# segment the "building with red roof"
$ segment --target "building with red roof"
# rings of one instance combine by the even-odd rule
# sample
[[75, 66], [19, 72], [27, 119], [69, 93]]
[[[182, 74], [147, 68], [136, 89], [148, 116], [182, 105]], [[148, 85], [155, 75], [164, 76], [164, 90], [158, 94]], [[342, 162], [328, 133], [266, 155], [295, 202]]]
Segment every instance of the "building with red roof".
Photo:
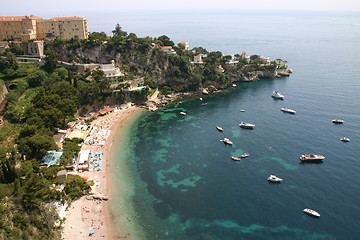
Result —
[[49, 19], [43, 19], [40, 17], [33, 15], [27, 16], [0, 16], [0, 40], [14, 40], [25, 41], [39, 39], [61, 37], [59, 38], [69, 39], [77, 36], [80, 39], [86, 39], [88, 36], [88, 28], [87, 21], [85, 17], [56, 17]]

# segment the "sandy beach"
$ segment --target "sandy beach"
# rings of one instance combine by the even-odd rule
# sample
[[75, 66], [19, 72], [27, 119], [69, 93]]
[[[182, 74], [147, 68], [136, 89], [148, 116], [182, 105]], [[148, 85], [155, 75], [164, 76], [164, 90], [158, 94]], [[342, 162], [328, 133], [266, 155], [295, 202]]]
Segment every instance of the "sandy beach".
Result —
[[[65, 217], [66, 219], [63, 225], [62, 239], [66, 240], [83, 239], [125, 239], [131, 234], [127, 229], [120, 229], [124, 236], [116, 236], [116, 232], [114, 228], [114, 223], [108, 201], [92, 200], [88, 200], [87, 196], [83, 196], [71, 204], [66, 211]], [[111, 197], [110, 178], [110, 163], [111, 147], [115, 139], [121, 137], [125, 124], [131, 123], [134, 116], [141, 111], [141, 108], [132, 106], [125, 109], [110, 113], [104, 116], [98, 118], [92, 122], [92, 126], [110, 133], [102, 138], [104, 144], [83, 144], [81, 150], [89, 150], [93, 152], [103, 152], [102, 169], [98, 171], [71, 172], [70, 174], [76, 174], [94, 181], [95, 184], [92, 187], [92, 192], [102, 194]]]

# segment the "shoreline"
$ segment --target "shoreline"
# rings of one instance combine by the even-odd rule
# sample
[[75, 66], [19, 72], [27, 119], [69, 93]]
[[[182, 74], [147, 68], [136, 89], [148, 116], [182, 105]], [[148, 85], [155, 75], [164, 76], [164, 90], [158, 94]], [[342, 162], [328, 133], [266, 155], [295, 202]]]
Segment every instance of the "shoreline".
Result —
[[[65, 219], [61, 236], [61, 239], [67, 240], [78, 239], [84, 239], [88, 237], [90, 232], [95, 232], [91, 235], [97, 239], [117, 239], [126, 238], [129, 236], [115, 236], [118, 231], [116, 224], [116, 218], [111, 208], [112, 202], [111, 197], [108, 201], [88, 200], [86, 195], [85, 195], [71, 203], [65, 213]], [[113, 197], [114, 193], [113, 189], [112, 172], [111, 170], [114, 163], [113, 157], [116, 152], [112, 144], [120, 140], [126, 133], [125, 129], [130, 127], [137, 115], [144, 110], [139, 107], [129, 107], [129, 108], [115, 112], [110, 113], [94, 120], [91, 124], [92, 126], [97, 125], [111, 131], [103, 146], [89, 145], [83, 144], [81, 150], [102, 151], [104, 155], [102, 169], [101, 171], [93, 172], [70, 172], [67, 174], [75, 174], [93, 180], [95, 184], [92, 187], [92, 192], [103, 194], [107, 196]], [[121, 232], [130, 232], [125, 225]], [[116, 192], [122, 192], [124, 189], [119, 188]]]

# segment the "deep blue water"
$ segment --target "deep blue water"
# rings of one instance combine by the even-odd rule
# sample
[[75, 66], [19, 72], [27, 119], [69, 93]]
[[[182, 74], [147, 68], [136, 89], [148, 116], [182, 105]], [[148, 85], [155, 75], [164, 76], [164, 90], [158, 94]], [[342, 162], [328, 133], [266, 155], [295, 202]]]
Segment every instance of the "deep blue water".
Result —
[[[239, 12], [195, 12], [167, 12], [145, 13], [133, 12], [103, 15], [93, 14], [100, 20], [96, 23], [88, 16], [91, 31], [110, 31], [118, 21], [127, 32], [134, 32], [139, 36], [158, 36], [165, 34], [175, 41], [188, 41], [191, 47], [202, 46], [211, 51], [219, 50], [225, 53], [239, 53], [243, 51], [286, 60], [295, 73], [288, 78], [263, 80], [250, 83], [239, 83], [236, 89], [226, 91], [218, 95], [192, 99], [184, 99], [154, 113], [147, 113], [134, 128], [131, 138], [133, 155], [131, 159], [134, 167], [133, 175], [142, 180], [135, 183], [134, 206], [148, 239], [303, 239], [359, 239], [360, 207], [360, 126], [360, 14], [351, 13]], [[325, 154], [326, 158], [321, 164], [301, 164], [298, 157], [305, 153]], [[266, 179], [271, 172], [285, 180], [280, 184], [270, 184]], [[306, 207], [314, 209], [322, 215], [318, 220], [301, 212]], [[256, 124], [255, 130], [240, 129], [238, 125], [242, 120]], [[247, 151], [251, 155], [240, 162], [234, 162], [229, 158]], [[274, 89], [285, 95], [284, 101], [276, 101], [270, 97]], [[297, 110], [295, 115], [285, 114], [279, 110], [284, 106]], [[229, 137], [235, 144], [228, 147], [218, 140]], [[344, 125], [335, 125], [330, 122], [334, 118], [345, 119]], [[352, 142], [344, 143], [338, 139], [344, 136], [349, 137]], [[214, 128], [218, 125], [225, 129], [222, 134]], [[180, 111], [188, 112], [186, 116], [179, 115]]]

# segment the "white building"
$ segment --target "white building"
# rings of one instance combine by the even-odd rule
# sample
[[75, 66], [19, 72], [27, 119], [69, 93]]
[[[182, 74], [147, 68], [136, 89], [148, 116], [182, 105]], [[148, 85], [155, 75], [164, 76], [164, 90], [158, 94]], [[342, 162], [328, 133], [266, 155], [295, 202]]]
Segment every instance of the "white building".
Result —
[[79, 153], [79, 159], [77, 169], [80, 170], [88, 170], [89, 168], [89, 160], [90, 150], [81, 150]]
[[182, 44], [184, 46], [184, 50], [189, 50], [189, 43], [187, 42], [182, 41], [184, 42], [178, 42], [178, 44], [179, 48]]
[[196, 64], [203, 64], [202, 57], [202, 55], [200, 54], [198, 54], [194, 56], [194, 61], [191, 63]]
[[37, 40], [35, 41], [31, 41], [27, 43], [27, 52], [31, 55], [39, 57], [44, 57], [44, 41], [42, 40]]
[[271, 61], [269, 57], [260, 56], [259, 58], [266, 64], [267, 64], [267, 65], [271, 63]]
[[115, 61], [113, 60], [112, 59], [110, 64], [100, 64], [99, 66], [99, 70], [102, 70], [104, 73], [106, 78], [107, 78], [115, 82], [118, 80], [118, 77], [123, 76], [125, 76], [124, 75], [119, 68], [115, 66]]
[[171, 47], [173, 46], [163, 46], [162, 45], [161, 50], [170, 55], [175, 54], [176, 54], [175, 50]]
[[226, 64], [233, 65], [237, 64], [238, 62], [239, 64], [239, 61], [237, 57], [234, 56], [236, 55], [232, 55], [228, 54], [229, 55], [223, 55], [223, 57], [230, 56], [230, 59], [226, 61]]

